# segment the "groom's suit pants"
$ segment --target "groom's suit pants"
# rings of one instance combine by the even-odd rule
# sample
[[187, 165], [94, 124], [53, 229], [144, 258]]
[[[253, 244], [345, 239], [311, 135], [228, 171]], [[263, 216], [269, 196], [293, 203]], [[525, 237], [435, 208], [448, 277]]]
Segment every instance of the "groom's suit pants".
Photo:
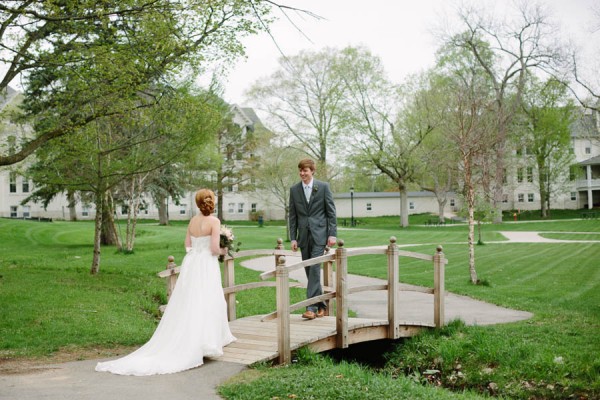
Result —
[[[323, 291], [321, 283], [321, 264], [315, 264], [305, 267], [305, 270], [308, 281], [307, 286], [307, 298], [311, 298], [323, 294]], [[301, 249], [302, 260], [306, 260], [312, 258], [322, 256], [326, 245], [319, 245], [315, 243], [310, 232], [307, 242], [309, 244]], [[325, 303], [319, 302], [307, 307], [307, 309], [316, 313], [318, 308], [326, 308]]]

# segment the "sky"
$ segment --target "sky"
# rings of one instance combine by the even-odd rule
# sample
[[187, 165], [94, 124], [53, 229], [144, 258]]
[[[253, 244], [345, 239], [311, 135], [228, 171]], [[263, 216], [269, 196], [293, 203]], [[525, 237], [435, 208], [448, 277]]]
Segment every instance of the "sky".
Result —
[[[318, 51], [326, 47], [340, 48], [362, 45], [381, 58], [389, 78], [398, 84], [407, 76], [433, 66], [434, 54], [440, 42], [434, 33], [444, 27], [456, 27], [456, 16], [457, 2], [452, 0], [290, 0], [274, 0], [279, 3], [310, 11], [324, 18], [319, 20], [297, 13], [290, 14], [298, 29], [283, 17], [270, 28], [280, 50], [287, 55], [294, 55], [303, 50]], [[229, 103], [252, 106], [245, 101], [244, 92], [254, 83], [274, 72], [278, 68], [281, 52], [268, 34], [261, 34], [243, 40], [247, 50], [247, 60], [240, 59], [224, 81], [225, 99]], [[600, 44], [600, 31], [590, 35], [590, 28], [594, 20], [593, 7], [600, 8], [593, 0], [540, 0], [541, 4], [546, 7], [561, 28], [561, 37], [589, 47], [591, 37]], [[478, 0], [476, 4], [485, 4], [502, 14], [502, 7], [512, 4], [512, 0]]]

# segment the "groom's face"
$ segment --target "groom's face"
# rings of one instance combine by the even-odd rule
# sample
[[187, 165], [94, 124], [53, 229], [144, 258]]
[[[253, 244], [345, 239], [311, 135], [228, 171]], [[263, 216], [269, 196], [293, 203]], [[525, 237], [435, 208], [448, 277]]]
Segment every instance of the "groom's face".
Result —
[[299, 169], [299, 173], [300, 177], [304, 184], [309, 184], [312, 179], [314, 173], [310, 168], [306, 167], [305, 168]]

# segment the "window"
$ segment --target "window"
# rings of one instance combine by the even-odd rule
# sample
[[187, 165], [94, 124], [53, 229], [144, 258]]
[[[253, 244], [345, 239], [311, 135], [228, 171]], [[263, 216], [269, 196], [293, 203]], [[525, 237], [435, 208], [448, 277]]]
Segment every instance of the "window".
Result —
[[577, 199], [577, 193], [575, 192], [570, 192], [570, 197], [571, 201], [576, 201]]
[[453, 198], [451, 199], [450, 200], [450, 206], [453, 207], [455, 206], [455, 199]]
[[517, 171], [517, 181], [518, 183], [522, 183], [523, 181], [523, 168], [518, 168]]
[[238, 203], [238, 213], [244, 213], [244, 203]]
[[25, 178], [23, 178], [22, 185], [22, 192], [24, 193], [28, 193], [29, 191], [30, 186], [29, 185], [29, 181]]
[[121, 215], [126, 215], [128, 212], [128, 205], [122, 205], [121, 208], [121, 212], [120, 210]]
[[372, 203], [368, 202], [370, 203], [366, 203], [366, 209], [367, 211], [371, 211], [372, 209]]
[[505, 184], [507, 184], [507, 173], [506, 169], [503, 169], [502, 183]]
[[89, 207], [87, 206], [83, 206], [82, 209], [82, 216], [86, 217], [89, 216]]
[[251, 210], [254, 214], [257, 210], [257, 203], [252, 203], [251, 206]]
[[12, 172], [11, 172], [9, 176], [9, 192], [12, 193], [16, 193], [17, 191], [16, 177], [16, 173]]
[[522, 156], [522, 147], [521, 149], [520, 147], [516, 149], [516, 155], [518, 156]]
[[507, 194], [503, 194], [502, 197], [502, 203], [508, 203], [508, 196]]
[[235, 203], [228, 203], [228, 213], [233, 214], [235, 211]]
[[415, 209], [415, 205], [414, 202], [410, 201], [412, 202], [409, 202], [409, 208], [410, 210], [414, 210]]
[[23, 209], [22, 214], [23, 218], [30, 218], [30, 206], [23, 206]]
[[518, 202], [524, 202], [524, 194], [520, 193], [518, 195]]
[[179, 213], [181, 215], [186, 215], [187, 211], [187, 204], [180, 204], [180, 208]]
[[13, 218], [17, 218], [18, 214], [18, 210], [17, 206], [10, 206], [10, 217]]
[[527, 173], [527, 182], [532, 183], [533, 181], [533, 168], [531, 167], [527, 167], [526, 171]]
[[528, 202], [533, 202], [534, 200], [534, 195], [533, 193], [529, 193], [528, 196]]
[[585, 147], [585, 154], [591, 154], [591, 147]]

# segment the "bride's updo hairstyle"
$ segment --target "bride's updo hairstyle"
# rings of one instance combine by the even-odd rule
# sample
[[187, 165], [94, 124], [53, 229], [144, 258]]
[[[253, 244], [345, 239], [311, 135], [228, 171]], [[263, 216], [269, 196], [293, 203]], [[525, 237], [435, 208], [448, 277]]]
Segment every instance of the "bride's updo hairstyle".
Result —
[[196, 204], [200, 211], [204, 216], [209, 216], [214, 212], [215, 206], [215, 195], [211, 190], [207, 189], [201, 189], [197, 191], [195, 198]]

